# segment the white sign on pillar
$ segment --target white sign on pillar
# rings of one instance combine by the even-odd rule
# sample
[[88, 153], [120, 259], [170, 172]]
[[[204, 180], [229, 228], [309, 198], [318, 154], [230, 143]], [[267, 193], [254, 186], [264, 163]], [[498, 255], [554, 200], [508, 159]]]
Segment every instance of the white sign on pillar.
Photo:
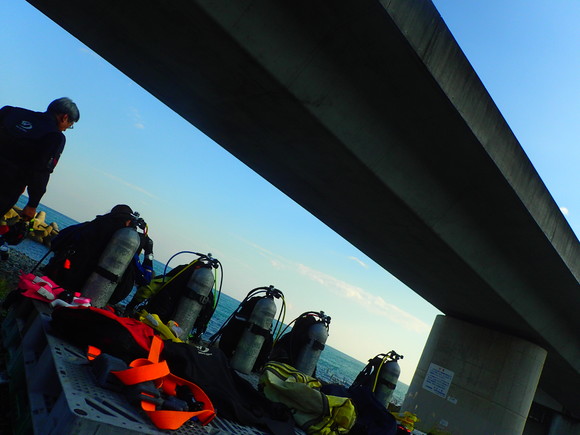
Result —
[[454, 372], [450, 370], [433, 363], [431, 363], [423, 383], [422, 387], [427, 390], [440, 397], [446, 398], [450, 386], [454, 375]]

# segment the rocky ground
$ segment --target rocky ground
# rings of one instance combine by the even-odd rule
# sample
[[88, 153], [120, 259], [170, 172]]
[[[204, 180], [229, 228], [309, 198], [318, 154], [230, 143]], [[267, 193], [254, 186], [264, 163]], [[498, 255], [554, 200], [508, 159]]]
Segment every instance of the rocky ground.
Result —
[[10, 248], [9, 258], [5, 260], [0, 260], [0, 279], [5, 280], [9, 291], [11, 287], [15, 288], [18, 282], [18, 278], [21, 273], [30, 273], [36, 265], [37, 261], [20, 252]]
[[[0, 259], [0, 302], [4, 301], [7, 294], [11, 291], [17, 288], [20, 275], [24, 273], [31, 273], [34, 269], [36, 274], [43, 274], [38, 270], [41, 266], [37, 266], [37, 261], [14, 249], [10, 249], [8, 259]], [[4, 315], [4, 310], [0, 310], [0, 320]]]
[[[21, 273], [27, 273], [32, 271], [37, 262], [26, 255], [11, 248], [9, 258], [5, 260], [0, 260], [0, 288], [3, 292], [0, 295], [0, 301], [2, 301], [7, 293], [17, 288], [18, 283], [18, 279]], [[6, 360], [5, 350], [0, 344], [0, 434], [7, 434], [12, 432], [10, 413], [10, 405], [11, 395], [8, 386], [8, 381], [5, 364]], [[5, 313], [3, 309], [0, 314], [0, 322], [4, 317]]]

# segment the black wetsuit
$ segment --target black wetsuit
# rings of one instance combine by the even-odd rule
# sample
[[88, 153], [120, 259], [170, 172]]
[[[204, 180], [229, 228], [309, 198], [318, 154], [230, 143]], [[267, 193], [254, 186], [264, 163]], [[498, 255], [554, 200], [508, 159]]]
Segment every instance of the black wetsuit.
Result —
[[5, 106], [0, 109], [0, 217], [4, 215], [16, 202], [27, 187], [29, 197], [28, 206], [37, 207], [46, 190], [50, 175], [55, 167], [65, 146], [65, 136], [58, 128], [54, 116], [45, 112], [36, 112], [21, 108]]
[[[126, 222], [131, 218], [131, 214], [110, 212], [96, 217], [93, 221], [77, 224], [63, 229], [51, 242], [51, 249], [54, 253], [48, 264], [42, 269], [43, 273], [60, 286], [72, 292], [82, 292], [84, 285], [92, 273], [100, 269], [98, 265], [102, 254], [116, 231], [127, 226]], [[135, 285], [145, 285], [151, 282], [153, 265], [151, 259], [145, 259], [142, 265], [139, 261], [139, 256], [136, 254], [122, 276], [118, 278], [118, 283], [108, 303], [112, 305], [117, 303], [126, 298]], [[145, 246], [148, 237], [139, 232], [141, 239], [141, 245]], [[141, 246], [136, 252], [141, 252]]]

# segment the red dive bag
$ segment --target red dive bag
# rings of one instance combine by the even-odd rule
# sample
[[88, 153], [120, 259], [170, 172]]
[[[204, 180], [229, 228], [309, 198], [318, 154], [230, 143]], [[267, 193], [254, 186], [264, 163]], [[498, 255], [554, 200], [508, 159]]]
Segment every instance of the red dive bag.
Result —
[[89, 360], [100, 353], [105, 353], [121, 359], [129, 364], [130, 369], [111, 372], [125, 385], [132, 385], [152, 381], [166, 396], [176, 396], [177, 388], [187, 388], [198, 403], [203, 405], [202, 409], [195, 411], [157, 410], [155, 404], [146, 400], [141, 400], [141, 407], [148, 415], [156, 426], [161, 429], [178, 429], [188, 420], [193, 419], [203, 425], [208, 424], [216, 415], [212, 402], [202, 389], [193, 383], [171, 374], [166, 361], [159, 361], [159, 356], [164, 344], [151, 327], [135, 319], [118, 316], [109, 310], [92, 307], [57, 307], [52, 314], [52, 324], [56, 331], [66, 339], [81, 347], [89, 347]]
[[153, 328], [135, 319], [118, 316], [110, 310], [93, 307], [81, 307], [56, 307], [52, 314], [52, 325], [61, 336], [78, 346], [83, 347], [90, 345], [97, 347], [104, 353], [112, 355], [129, 363], [137, 358], [147, 358], [152, 340], [155, 335]]

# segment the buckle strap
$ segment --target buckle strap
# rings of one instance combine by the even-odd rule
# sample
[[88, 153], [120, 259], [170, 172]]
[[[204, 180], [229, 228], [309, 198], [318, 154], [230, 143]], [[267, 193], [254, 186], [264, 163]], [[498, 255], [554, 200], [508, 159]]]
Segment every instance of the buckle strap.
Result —
[[209, 300], [209, 296], [205, 296], [198, 293], [190, 289], [186, 289], [185, 296], [189, 299], [199, 302], [201, 305], [205, 305], [208, 301]]
[[100, 265], [95, 268], [95, 272], [100, 275], [112, 282], [116, 284], [119, 280], [119, 276], [105, 269], [101, 266]]

